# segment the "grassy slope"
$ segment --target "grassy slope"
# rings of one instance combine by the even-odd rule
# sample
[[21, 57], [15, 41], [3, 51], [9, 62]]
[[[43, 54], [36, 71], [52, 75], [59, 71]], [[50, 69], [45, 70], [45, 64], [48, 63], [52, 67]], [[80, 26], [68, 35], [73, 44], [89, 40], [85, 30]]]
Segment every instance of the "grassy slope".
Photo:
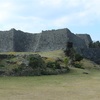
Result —
[[100, 75], [99, 71], [95, 70], [91, 71], [91, 73], [89, 74], [82, 74], [83, 70], [81, 69], [72, 69], [71, 72], [72, 73], [61, 75], [43, 76], [37, 77], [38, 76], [34, 77], [0, 77], [0, 100], [99, 100], [100, 96]]
[[43, 52], [35, 52], [37, 53], [31, 52], [4, 52], [0, 53], [1, 54], [39, 54], [44, 57], [56, 58], [59, 57], [64, 57], [64, 54], [62, 50], [57, 50], [55, 51]]
[[[0, 77], [0, 100], [99, 100], [100, 96], [100, 74], [99, 70], [92, 69], [93, 67], [97, 66], [96, 64], [92, 63], [93, 62], [87, 60], [83, 60], [82, 62], [87, 69], [91, 69], [93, 70], [85, 70], [81, 69], [71, 68], [71, 72], [67, 74], [61, 75], [44, 76], [36, 77], [38, 76], [32, 77]], [[62, 51], [54, 51], [52, 52], [43, 52], [38, 54], [40, 54], [45, 57], [45, 56], [48, 57], [53, 58], [62, 57], [64, 56]], [[88, 71], [90, 73], [88, 74], [83, 74], [84, 71]], [[23, 54], [25, 53], [20, 53]]]
[[64, 52], [61, 50], [55, 50], [57, 51], [44, 52], [40, 52], [39, 54], [44, 57], [56, 58], [60, 58], [64, 57]]
[[[48, 60], [51, 61], [55, 61], [56, 58], [60, 58], [64, 57], [64, 55], [63, 51], [59, 50], [55, 51], [45, 52], [36, 52], [38, 53], [30, 52], [4, 52], [0, 53], [1, 54], [5, 54], [18, 55], [22, 55], [26, 54], [24, 55], [35, 54], [39, 54], [43, 57], [48, 57], [47, 61]], [[20, 64], [22, 60], [22, 58], [18, 59], [16, 56], [15, 58], [7, 59], [0, 60], [0, 69], [5, 70], [9, 73], [9, 71], [13, 69], [18, 67], [18, 64]], [[11, 64], [7, 63], [7, 60], [13, 62], [17, 62], [17, 64]], [[2, 65], [6, 66], [2, 68], [1, 67]]]
[[[59, 58], [64, 60], [65, 56], [63, 51], [61, 50], [56, 50], [56, 51], [42, 52], [35, 52], [37, 53], [31, 52], [9, 52], [5, 53], [4, 51], [4, 53], [0, 53], [1, 54], [8, 54], [21, 55], [19, 54], [23, 55], [26, 54], [24, 55], [35, 54], [39, 54], [43, 57], [47, 57], [48, 59], [46, 60], [51, 61], [55, 61], [55, 59]], [[98, 65], [91, 61], [86, 59], [84, 59], [80, 62], [84, 65], [82, 66], [87, 69], [98, 68], [100, 69], [100, 65]], [[12, 66], [7, 64], [7, 67], [6, 65], [5, 61], [6, 63], [6, 59], [2, 61], [0, 61], [0, 63], [6, 66], [7, 68], [5, 69], [9, 70], [16, 67], [17, 65], [16, 64]], [[19, 64], [21, 60], [20, 59], [18, 60], [17, 58], [13, 58], [15, 59], [11, 59], [11, 61], [14, 61], [19, 60], [17, 61]]]

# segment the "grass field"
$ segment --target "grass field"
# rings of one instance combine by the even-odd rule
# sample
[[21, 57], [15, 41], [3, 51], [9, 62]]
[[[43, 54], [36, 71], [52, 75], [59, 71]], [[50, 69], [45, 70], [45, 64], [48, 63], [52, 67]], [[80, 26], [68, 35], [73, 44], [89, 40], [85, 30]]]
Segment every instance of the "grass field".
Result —
[[[0, 77], [0, 100], [99, 100], [100, 98], [100, 70], [96, 70], [99, 69], [100, 69], [100, 65], [98, 65], [86, 59], [83, 59], [81, 63], [83, 64], [84, 68], [88, 69], [87, 70], [81, 69], [71, 68], [71, 72], [70, 72], [66, 74], [60, 75], [42, 76], [24, 77]], [[64, 53], [62, 51], [58, 50], [59, 51], [44, 52], [40, 52], [39, 54], [44, 57], [57, 58], [62, 58], [64, 57]], [[35, 54], [33, 53], [25, 53], [21, 52], [17, 53], [15, 52], [11, 52], [6, 54]], [[90, 74], [83, 74], [83, 72], [87, 72]]]
[[89, 71], [89, 74], [83, 74], [83, 71], [85, 70], [79, 69], [71, 69], [71, 72], [67, 74], [59, 75], [44, 76], [26, 77], [0, 77], [0, 100], [99, 100], [100, 98], [100, 71], [96, 70]]

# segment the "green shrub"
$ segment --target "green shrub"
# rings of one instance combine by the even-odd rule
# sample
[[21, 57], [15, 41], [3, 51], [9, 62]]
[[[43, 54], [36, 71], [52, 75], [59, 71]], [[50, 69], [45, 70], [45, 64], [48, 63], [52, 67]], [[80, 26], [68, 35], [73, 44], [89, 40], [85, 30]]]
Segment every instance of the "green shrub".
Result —
[[13, 71], [14, 73], [18, 73], [22, 72], [23, 68], [23, 67], [20, 66], [20, 67], [13, 69]]
[[34, 69], [39, 68], [44, 68], [45, 67], [45, 63], [43, 59], [42, 60], [41, 56], [37, 55], [32, 55], [34, 56], [30, 56], [29, 61], [29, 66]]
[[70, 60], [66, 57], [64, 60], [65, 67], [66, 66], [67, 66], [69, 61]]
[[0, 68], [6, 67], [4, 65], [0, 64]]
[[100, 48], [100, 41], [96, 41], [94, 42], [90, 42], [89, 45], [90, 48]]
[[48, 68], [52, 68], [55, 69], [55, 63], [50, 61], [51, 62], [47, 62], [47, 66]]
[[57, 69], [61, 69], [61, 67], [59, 63], [57, 62], [53, 62], [49, 61], [51, 62], [47, 62], [47, 66], [48, 68]]
[[80, 54], [75, 54], [75, 61], [81, 61], [83, 58]]
[[57, 69], [61, 69], [61, 67], [59, 63], [57, 62], [55, 62], [55, 68]]
[[74, 62], [73, 66], [74, 64], [74, 67], [84, 69], [82, 66], [82, 63], [78, 62]]

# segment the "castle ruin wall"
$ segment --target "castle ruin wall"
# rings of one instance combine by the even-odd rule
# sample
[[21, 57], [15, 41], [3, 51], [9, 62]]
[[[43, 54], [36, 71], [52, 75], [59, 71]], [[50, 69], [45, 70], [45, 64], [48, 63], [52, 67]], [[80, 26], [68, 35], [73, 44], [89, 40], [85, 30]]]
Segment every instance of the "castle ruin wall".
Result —
[[0, 31], [0, 52], [9, 52], [14, 51], [14, 44], [13, 41], [14, 43], [13, 36], [14, 35], [12, 31]]
[[78, 36], [72, 33], [69, 29], [65, 28], [65, 29], [52, 30], [46, 31], [42, 31], [42, 33], [39, 33], [35, 34], [23, 32], [19, 30], [18, 31], [14, 29], [12, 29], [9, 31], [0, 31], [0, 52], [10, 52], [14, 51], [19, 52], [32, 52], [45, 51], [49, 51], [63, 49], [63, 50], [66, 49], [66, 45], [69, 41], [73, 43], [74, 48], [87, 48], [86, 42], [85, 42], [86, 40], [89, 41], [88, 38], [83, 37], [82, 39], [82, 36]]

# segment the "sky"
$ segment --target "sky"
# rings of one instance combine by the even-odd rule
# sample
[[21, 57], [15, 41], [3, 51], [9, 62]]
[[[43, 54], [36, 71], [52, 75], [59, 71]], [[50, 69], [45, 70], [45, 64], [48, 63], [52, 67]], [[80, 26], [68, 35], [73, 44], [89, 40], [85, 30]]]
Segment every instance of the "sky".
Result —
[[66, 28], [70, 29], [71, 32], [75, 33], [90, 34], [94, 42], [95, 41], [100, 40], [100, 0], [0, 0], [0, 31], [9, 30], [12, 28], [16, 28], [14, 29], [21, 30], [27, 32], [34, 33], [38, 33], [42, 31], [42, 30], [46, 30], [59, 29]]

